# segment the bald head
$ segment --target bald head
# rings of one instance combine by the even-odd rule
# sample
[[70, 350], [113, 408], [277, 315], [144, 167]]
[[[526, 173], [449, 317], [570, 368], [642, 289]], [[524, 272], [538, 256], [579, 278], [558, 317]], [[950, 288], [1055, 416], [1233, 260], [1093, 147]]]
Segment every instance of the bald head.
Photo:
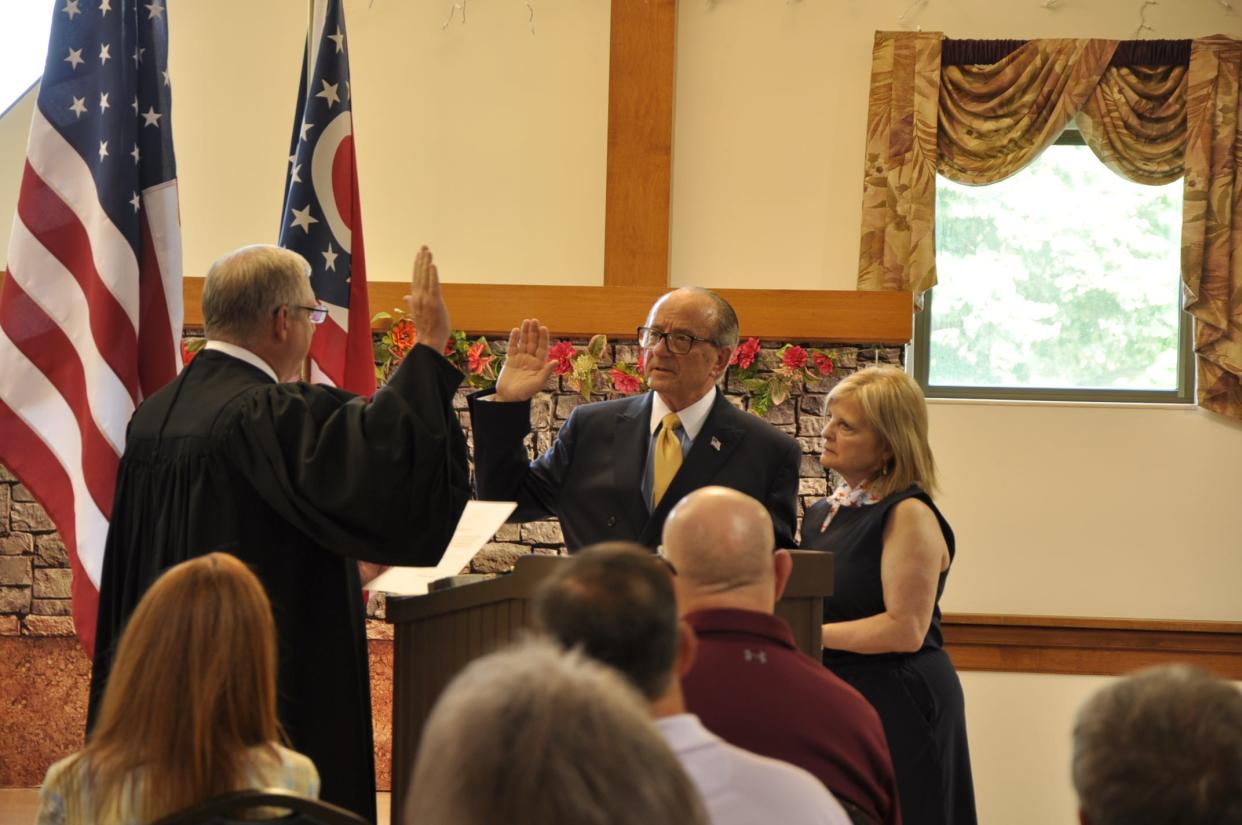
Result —
[[664, 553], [678, 570], [676, 583], [683, 613], [709, 606], [771, 610], [775, 601], [776, 570], [774, 560], [775, 538], [770, 515], [758, 501], [731, 488], [706, 487], [692, 493], [681, 500], [667, 517], [662, 538]]

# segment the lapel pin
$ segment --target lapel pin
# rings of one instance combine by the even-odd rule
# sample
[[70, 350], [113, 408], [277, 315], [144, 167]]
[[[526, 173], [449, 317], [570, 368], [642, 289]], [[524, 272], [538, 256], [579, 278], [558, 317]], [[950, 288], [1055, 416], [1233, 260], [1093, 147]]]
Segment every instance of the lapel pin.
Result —
[[710, 443], [713, 449], [717, 451], [721, 450], [721, 443], [719, 438], [712, 436]]

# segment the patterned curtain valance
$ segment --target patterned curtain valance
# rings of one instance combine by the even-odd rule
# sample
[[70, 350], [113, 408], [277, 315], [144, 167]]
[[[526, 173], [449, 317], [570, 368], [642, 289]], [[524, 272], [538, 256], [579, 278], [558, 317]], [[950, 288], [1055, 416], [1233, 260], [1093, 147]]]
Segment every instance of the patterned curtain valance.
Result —
[[960, 182], [985, 185], [1006, 178], [1028, 165], [1073, 121], [1096, 156], [1117, 174], [1141, 184], [1159, 184], [1184, 179], [1182, 266], [1186, 310], [1195, 317], [1199, 404], [1242, 420], [1242, 180], [1237, 159], [1242, 156], [1242, 43], [1222, 35], [1190, 41], [1124, 41], [1080, 39], [1016, 41], [950, 40], [937, 32], [876, 32], [868, 116], [858, 289], [909, 289], [918, 296], [935, 284], [935, 174]]

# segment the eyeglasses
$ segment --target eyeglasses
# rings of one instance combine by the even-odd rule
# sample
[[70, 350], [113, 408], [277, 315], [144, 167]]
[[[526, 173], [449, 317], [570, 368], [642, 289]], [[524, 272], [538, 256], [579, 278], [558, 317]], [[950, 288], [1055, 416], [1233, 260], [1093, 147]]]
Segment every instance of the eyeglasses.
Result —
[[683, 355], [689, 353], [695, 343], [702, 343], [717, 344], [714, 340], [677, 332], [669, 332], [645, 326], [637, 329], [639, 345], [647, 349], [654, 349], [661, 341], [665, 342], [668, 349], [672, 354]]
[[[321, 305], [314, 306], [290, 305], [285, 305], [292, 309], [301, 309], [307, 311], [310, 323], [314, 325], [319, 325], [325, 322], [329, 313], [328, 307]], [[273, 315], [280, 310], [279, 306], [273, 310]]]

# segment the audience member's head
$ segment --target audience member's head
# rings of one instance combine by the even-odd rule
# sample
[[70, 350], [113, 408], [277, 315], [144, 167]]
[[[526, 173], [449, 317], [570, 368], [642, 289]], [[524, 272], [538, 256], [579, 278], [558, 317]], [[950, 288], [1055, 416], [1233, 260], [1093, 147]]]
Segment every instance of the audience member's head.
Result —
[[84, 821], [113, 822], [122, 790], [135, 771], [142, 770], [144, 799], [135, 807], [146, 822], [224, 792], [244, 787], [249, 748], [276, 742], [280, 736], [276, 707], [276, 638], [272, 611], [261, 583], [243, 563], [229, 554], [213, 553], [175, 565], [160, 576], [139, 602], [121, 637], [97, 721], [81, 754], [94, 813]]
[[865, 423], [875, 430], [882, 444], [892, 455], [884, 463], [882, 474], [870, 482], [869, 489], [876, 497], [881, 498], [917, 484], [930, 494], [936, 491], [935, 462], [928, 438], [928, 420], [925, 397], [916, 380], [899, 367], [886, 365], [865, 368], [842, 379], [828, 394], [825, 405], [826, 415], [838, 401], [854, 401], [859, 405]]
[[1153, 668], [1135, 673], [1099, 691], [1080, 709], [1074, 729], [1072, 773], [1083, 825], [1242, 825], [1242, 693], [1232, 684], [1196, 668], [1178, 665]]
[[671, 511], [664, 526], [662, 540], [663, 552], [677, 571], [675, 586], [682, 614], [710, 608], [738, 608], [771, 613], [784, 588], [792, 566], [788, 551], [774, 552], [775, 540], [771, 518], [765, 507], [744, 493], [726, 487], [704, 487], [686, 496]]
[[427, 721], [409, 790], [406, 825], [546, 825], [551, 822], [578, 825], [707, 825], [698, 796], [678, 761], [651, 722], [641, 698], [618, 674], [578, 653], [564, 651], [546, 641], [529, 640], [473, 662], [448, 687]]
[[296, 253], [276, 246], [254, 245], [240, 248], [216, 260], [206, 274], [201, 302], [206, 338], [243, 346], [270, 363], [281, 380], [293, 377], [306, 355], [314, 328], [314, 319], [320, 317], [316, 299], [309, 280], [310, 266], [304, 258]]
[[533, 625], [567, 648], [581, 648], [586, 654], [619, 670], [650, 701], [655, 702], [676, 686], [679, 660], [693, 654], [680, 649], [692, 643], [692, 633], [681, 631], [669, 568], [660, 559], [642, 546], [626, 542], [596, 544], [583, 550], [565, 562], [538, 587], [533, 604]]

